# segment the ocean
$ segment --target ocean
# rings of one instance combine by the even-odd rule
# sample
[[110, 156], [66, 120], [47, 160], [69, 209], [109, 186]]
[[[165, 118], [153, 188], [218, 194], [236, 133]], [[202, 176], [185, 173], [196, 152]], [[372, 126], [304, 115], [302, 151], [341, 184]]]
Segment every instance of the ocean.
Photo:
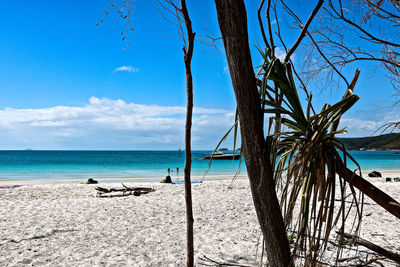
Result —
[[[152, 181], [159, 181], [168, 175], [167, 169], [170, 168], [172, 178], [183, 177], [184, 167], [184, 159], [185, 155], [184, 151], [53, 151], [0, 151], [0, 181], [11, 181], [50, 180], [61, 182], [66, 181], [84, 181], [90, 178], [105, 182], [120, 180], [130, 180], [135, 182]], [[203, 160], [204, 154], [213, 152], [211, 151], [192, 151], [192, 176], [199, 180], [208, 172], [206, 177], [224, 176], [228, 175], [233, 177], [240, 169], [241, 174], [246, 174], [245, 166], [242, 163], [239, 169], [239, 160], [223, 160], [213, 161], [209, 170], [208, 168], [209, 160]]]
[[[167, 175], [167, 169], [170, 168], [172, 178], [183, 178], [184, 162], [184, 152], [174, 151], [37, 151], [0, 151], [0, 181], [24, 181], [47, 180], [59, 182], [85, 181], [89, 178], [93, 178], [103, 182], [125, 180], [138, 182], [149, 181], [159, 181]], [[360, 163], [364, 176], [371, 170], [384, 171], [400, 171], [400, 151], [350, 151], [350, 154]], [[239, 166], [239, 160], [214, 160], [205, 179], [214, 179], [218, 176], [234, 176], [240, 169], [240, 174], [247, 174], [244, 162]], [[205, 154], [213, 151], [192, 151], [192, 176], [199, 180], [205, 175], [208, 169], [209, 160], [202, 159]], [[349, 162], [348, 167], [355, 170], [355, 165]]]
[[[348, 151], [356, 160], [360, 164], [363, 175], [367, 175], [371, 171], [375, 170], [377, 171], [398, 172], [400, 176], [400, 151]], [[349, 168], [354, 170], [357, 166], [348, 160], [347, 164]]]

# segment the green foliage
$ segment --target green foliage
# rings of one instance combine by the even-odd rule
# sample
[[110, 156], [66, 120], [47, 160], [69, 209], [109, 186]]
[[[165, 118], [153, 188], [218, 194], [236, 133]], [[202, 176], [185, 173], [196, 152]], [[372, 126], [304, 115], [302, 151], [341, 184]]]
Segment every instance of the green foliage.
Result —
[[378, 150], [387, 149], [400, 149], [400, 133], [389, 133], [391, 134], [386, 134], [378, 136], [365, 137], [359, 138], [338, 138], [345, 146], [346, 148], [351, 149], [358, 149], [362, 148], [369, 149], [380, 149]]
[[[333, 105], [325, 104], [320, 112], [315, 115], [312, 103], [312, 94], [308, 97], [306, 110], [303, 109], [294, 80], [290, 63], [281, 62], [278, 58], [271, 57], [268, 48], [265, 53], [261, 53], [264, 59], [264, 63], [260, 68], [257, 74], [257, 81], [264, 111], [266, 115], [270, 115], [278, 126], [271, 136], [271, 163], [275, 164], [275, 183], [280, 196], [281, 207], [286, 227], [296, 229], [297, 235], [291, 235], [290, 240], [294, 242], [293, 256], [301, 249], [303, 251], [306, 264], [314, 264], [320, 254], [324, 252], [332, 228], [340, 221], [343, 229], [348, 215], [345, 204], [346, 183], [336, 175], [337, 163], [349, 159], [356, 162], [346, 150], [343, 144], [334, 136], [338, 133], [343, 133], [346, 129], [336, 130], [339, 121], [342, 115], [354, 105], [360, 99], [355, 95], [350, 95]], [[337, 186], [341, 195], [341, 202], [338, 208], [335, 204], [335, 198]], [[353, 202], [358, 204], [356, 195], [352, 194]]]
[[[337, 169], [342, 161], [346, 166], [347, 160], [352, 160], [358, 167], [358, 164], [346, 150], [345, 147], [335, 135], [339, 133], [346, 133], [345, 129], [337, 130], [340, 118], [348, 110], [359, 100], [358, 96], [350, 94], [334, 105], [325, 104], [319, 113], [315, 112], [312, 103], [312, 95], [307, 93], [306, 109], [303, 108], [293, 76], [291, 63], [281, 62], [277, 57], [272, 57], [270, 52], [267, 48], [265, 52], [259, 50], [264, 59], [264, 63], [259, 67], [256, 75], [261, 101], [261, 107], [265, 115], [265, 119], [269, 118], [269, 126], [265, 127], [267, 146], [270, 150], [270, 162], [274, 169], [274, 179], [277, 191], [280, 197], [280, 205], [288, 235], [288, 240], [293, 249], [292, 253], [293, 257], [303, 253], [305, 266], [314, 266], [318, 257], [323, 254], [332, 230], [335, 226], [343, 229], [348, 218], [350, 209], [355, 207], [357, 211], [353, 223], [354, 230], [358, 231], [361, 220], [362, 202], [356, 195], [354, 188], [346, 183], [337, 173]], [[234, 132], [236, 145], [238, 126], [240, 119], [237, 113], [234, 124], [218, 145], [216, 150], [229, 133]], [[336, 194], [340, 194], [340, 205], [335, 204]], [[346, 187], [351, 189], [351, 194], [346, 196]], [[347, 197], [351, 198], [350, 205], [346, 206]], [[338, 248], [341, 249], [343, 242], [338, 242]]]

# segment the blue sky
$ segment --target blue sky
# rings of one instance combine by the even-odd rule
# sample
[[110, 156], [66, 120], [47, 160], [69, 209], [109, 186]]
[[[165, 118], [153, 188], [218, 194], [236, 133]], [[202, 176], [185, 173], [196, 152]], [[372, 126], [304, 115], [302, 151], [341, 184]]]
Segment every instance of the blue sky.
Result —
[[[186, 102], [184, 72], [182, 57], [182, 42], [176, 35], [176, 27], [163, 19], [155, 1], [138, 0], [136, 4], [136, 25], [129, 48], [125, 50], [127, 42], [121, 40], [122, 21], [117, 21], [116, 15], [108, 16], [100, 26], [95, 25], [110, 2], [105, 0], [67, 1], [18, 1], [5, 0], [0, 2], [0, 24], [2, 28], [0, 39], [0, 149], [176, 149], [184, 146], [184, 122]], [[193, 125], [193, 149], [212, 149], [233, 123], [235, 102], [223, 49], [217, 50], [196, 42], [193, 64], [195, 113]], [[345, 119], [351, 136], [369, 135], [381, 123], [398, 117], [398, 107], [393, 108], [393, 90], [389, 82], [379, 71], [373, 76], [374, 67], [365, 66], [355, 92], [362, 98]], [[193, 26], [198, 36], [212, 32], [218, 35], [217, 19], [213, 0], [203, 1], [188, 1], [188, 8], [193, 21]], [[256, 45], [261, 43], [256, 17], [257, 1], [246, 1], [249, 19], [249, 32], [251, 43]], [[339, 99], [343, 91], [314, 91], [317, 100], [332, 102]], [[291, 4], [305, 20], [311, 7], [294, 0]], [[289, 44], [297, 34], [285, 32]], [[260, 59], [254, 56], [255, 63]]]

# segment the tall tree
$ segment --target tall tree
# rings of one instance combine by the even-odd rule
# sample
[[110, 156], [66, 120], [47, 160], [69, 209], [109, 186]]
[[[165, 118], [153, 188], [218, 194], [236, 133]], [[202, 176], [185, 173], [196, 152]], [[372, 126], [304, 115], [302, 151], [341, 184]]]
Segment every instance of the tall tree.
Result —
[[[192, 28], [192, 22], [190, 18], [186, 3], [186, 0], [180, 0], [180, 5], [176, 4], [174, 0], [159, 0], [157, 3], [175, 17], [178, 34], [181, 38], [184, 44], [182, 49], [185, 68], [187, 101], [185, 128], [185, 159], [184, 174], [185, 192], [186, 212], [187, 228], [186, 235], [187, 243], [187, 250], [186, 265], [190, 267], [194, 266], [194, 234], [193, 225], [194, 221], [193, 217], [191, 179], [191, 162], [192, 158], [191, 153], [191, 134], [193, 107], [193, 80], [191, 66], [194, 48], [195, 33]], [[111, 11], [116, 10], [121, 18], [126, 19], [126, 23], [121, 34], [123, 37], [123, 41], [133, 31], [134, 27], [131, 23], [131, 12], [134, 7], [136, 0], [121, 0], [119, 1], [113, 2], [108, 6], [107, 10], [103, 13], [103, 17], [110, 13]], [[182, 24], [184, 24], [186, 31], [184, 30]], [[131, 43], [130, 39], [127, 46]], [[101, 17], [100, 24], [103, 20]]]
[[215, 0], [219, 24], [221, 32], [236, 99], [240, 121], [240, 129], [242, 141], [242, 147], [248, 174], [255, 207], [259, 223], [265, 239], [266, 248], [270, 265], [286, 267], [291, 265], [291, 257], [289, 245], [286, 235], [285, 226], [282, 217], [273, 179], [273, 171], [270, 158], [271, 138], [264, 139], [263, 121], [264, 116], [254, 74], [248, 40], [246, 9], [243, 0]]
[[[358, 97], [352, 94], [358, 74], [348, 87], [344, 99], [332, 106], [326, 104], [321, 112], [317, 114], [311, 104], [312, 96], [308, 94], [306, 87], [290, 63], [290, 58], [308, 33], [308, 28], [324, 1], [319, 1], [305, 24], [301, 24], [301, 32], [291, 48], [287, 49], [280, 34], [279, 25], [277, 34], [286, 51], [285, 62], [280, 62], [274, 55], [274, 46], [269, 15], [270, 6], [272, 1], [268, 0], [267, 7], [267, 15], [269, 38], [268, 42], [260, 18], [260, 12], [265, 1], [261, 1], [258, 12], [263, 38], [267, 48], [267, 59], [262, 68], [267, 79], [256, 82], [252, 66], [248, 40], [246, 11], [244, 1], [224, 0], [215, 0], [219, 23], [237, 104], [242, 142], [242, 147], [257, 215], [264, 238], [270, 266], [291, 266], [290, 253], [284, 225], [275, 188], [276, 178], [273, 174], [288, 168], [288, 178], [286, 186], [295, 184], [296, 188], [288, 199], [282, 201], [294, 204], [301, 194], [301, 204], [302, 210], [300, 214], [301, 223], [299, 227], [300, 245], [308, 234], [309, 241], [306, 264], [314, 264], [317, 258], [320, 248], [321, 230], [328, 215], [327, 230], [323, 239], [325, 243], [329, 236], [335, 199], [335, 176], [340, 175], [341, 211], [345, 210], [344, 202], [346, 186], [345, 181], [349, 182], [355, 202], [358, 203], [353, 187], [360, 189], [395, 216], [399, 216], [400, 206], [395, 200], [347, 168], [336, 150], [340, 148], [347, 157], [351, 157], [333, 136], [338, 133], [337, 126], [341, 115], [357, 101]], [[275, 122], [286, 124], [290, 131], [282, 134], [279, 127], [275, 127], [277, 135], [264, 137], [263, 113], [272, 111], [276, 114]], [[294, 164], [287, 167], [283, 163], [278, 170], [274, 168], [277, 150], [282, 150], [287, 146]], [[308, 104], [306, 115], [302, 109], [292, 74], [296, 74], [307, 96]], [[309, 211], [317, 212], [318, 200], [324, 199], [324, 208], [319, 209], [317, 218], [309, 217]], [[341, 232], [343, 231], [346, 217], [344, 212], [338, 212], [342, 218]], [[274, 87], [266, 85], [267, 80], [273, 81]], [[320, 228], [311, 234], [310, 228]], [[281, 119], [282, 114], [292, 118], [293, 120], [287, 118]], [[282, 141], [278, 141], [281, 134], [286, 138]], [[257, 84], [265, 87], [258, 91]], [[288, 6], [282, 1], [282, 5], [289, 10]], [[290, 211], [288, 222], [292, 221]], [[271, 91], [275, 98], [266, 92]], [[361, 218], [361, 214], [358, 210], [358, 217]], [[279, 142], [276, 147], [274, 141]], [[274, 10], [276, 17], [276, 4]], [[324, 172], [327, 166], [328, 172]]]
[[187, 8], [185, 0], [181, 0], [181, 7], [179, 10], [183, 17], [186, 28], [188, 42], [188, 46], [183, 47], [186, 78], [187, 105], [185, 131], [185, 164], [184, 171], [185, 193], [186, 206], [187, 228], [187, 266], [190, 267], [194, 266], [194, 242], [193, 221], [194, 223], [193, 215], [192, 202], [191, 179], [191, 131], [192, 123], [193, 101], [193, 83], [191, 67], [191, 62], [193, 54], [195, 34], [192, 29], [192, 25]]

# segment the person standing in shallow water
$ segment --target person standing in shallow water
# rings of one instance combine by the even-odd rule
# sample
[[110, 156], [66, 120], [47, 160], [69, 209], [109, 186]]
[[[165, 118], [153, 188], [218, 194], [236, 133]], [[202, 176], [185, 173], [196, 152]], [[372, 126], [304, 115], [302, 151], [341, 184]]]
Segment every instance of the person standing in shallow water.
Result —
[[180, 175], [179, 174], [179, 167], [176, 167], [176, 176]]
[[169, 167], [167, 171], [168, 171], [168, 177], [170, 175], [170, 171], [171, 171]]

